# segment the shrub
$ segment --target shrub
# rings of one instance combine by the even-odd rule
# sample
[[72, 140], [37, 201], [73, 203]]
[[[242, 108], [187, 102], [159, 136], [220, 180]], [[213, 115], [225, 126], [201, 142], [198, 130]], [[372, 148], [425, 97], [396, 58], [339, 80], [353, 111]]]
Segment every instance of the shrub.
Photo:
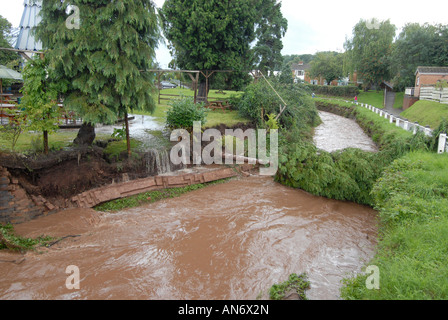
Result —
[[349, 97], [351, 98], [359, 94], [359, 88], [354, 86], [325, 86], [313, 85], [307, 84], [308, 89], [317, 94], [327, 95], [328, 96], [345, 97]]
[[171, 107], [167, 112], [166, 126], [171, 129], [185, 129], [192, 132], [194, 122], [197, 121], [203, 124], [206, 122], [206, 118], [208, 110], [205, 108], [204, 104], [195, 104], [192, 98], [185, 98], [174, 101], [171, 106]]
[[[302, 86], [293, 84], [287, 85], [278, 83], [275, 79], [269, 79], [277, 92], [287, 104], [286, 108], [279, 118], [279, 125], [285, 129], [290, 129], [295, 127], [303, 133], [309, 132], [312, 127], [319, 123], [319, 118], [317, 110], [309, 94]], [[264, 126], [266, 121], [269, 121], [268, 115], [278, 115], [280, 112], [280, 107], [285, 104], [265, 81], [260, 80], [258, 83], [249, 85], [244, 93], [239, 100], [238, 105], [238, 109], [241, 116], [251, 119], [257, 126]]]

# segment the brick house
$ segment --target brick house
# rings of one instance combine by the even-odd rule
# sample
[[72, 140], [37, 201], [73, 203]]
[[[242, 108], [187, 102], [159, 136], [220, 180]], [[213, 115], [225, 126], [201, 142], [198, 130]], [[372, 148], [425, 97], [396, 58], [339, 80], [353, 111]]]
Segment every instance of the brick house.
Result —
[[438, 83], [436, 82], [443, 80], [448, 81], [448, 67], [431, 67], [419, 66], [416, 71], [415, 87], [411, 88], [406, 88], [403, 104], [403, 109], [405, 110], [409, 108], [416, 102], [419, 100], [429, 100], [425, 95], [430, 95], [429, 99], [431, 99], [433, 87]]
[[425, 67], [419, 66], [415, 74], [416, 76], [414, 94], [415, 97], [420, 97], [421, 87], [426, 86], [435, 85], [438, 81], [443, 80], [448, 81], [448, 67]]

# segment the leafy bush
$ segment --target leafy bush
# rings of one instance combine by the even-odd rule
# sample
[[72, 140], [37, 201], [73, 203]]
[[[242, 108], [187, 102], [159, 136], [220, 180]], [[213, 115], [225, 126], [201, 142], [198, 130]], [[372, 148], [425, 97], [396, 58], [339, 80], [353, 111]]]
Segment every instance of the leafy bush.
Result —
[[294, 291], [299, 295], [302, 300], [308, 300], [306, 296], [305, 291], [310, 288], [310, 283], [307, 278], [307, 274], [296, 275], [298, 274], [291, 274], [288, 280], [280, 284], [275, 284], [271, 287], [269, 292], [271, 300], [282, 300], [289, 291]]
[[[278, 83], [275, 79], [270, 79], [274, 88], [286, 103], [286, 108], [279, 118], [279, 123], [281, 127], [288, 130], [295, 127], [302, 133], [308, 133], [312, 127], [318, 124], [320, 120], [319, 116], [312, 99], [307, 91], [300, 85], [296, 85], [292, 84], [288, 85]], [[238, 104], [238, 109], [241, 116], [249, 118], [258, 126], [264, 126], [266, 121], [269, 121], [268, 116], [273, 114], [277, 116], [283, 103], [279, 97], [265, 81], [261, 80], [258, 83], [249, 85], [246, 89], [245, 93], [240, 97]]]
[[316, 195], [338, 200], [345, 200], [373, 206], [374, 202], [371, 191], [375, 183], [387, 166], [410, 151], [419, 150], [427, 150], [431, 140], [421, 132], [415, 135], [395, 126], [385, 119], [364, 108], [356, 107], [352, 104], [341, 101], [323, 101], [315, 100], [320, 108], [349, 117], [354, 117], [363, 129], [371, 135], [373, 139], [380, 147], [380, 151], [376, 153], [367, 152], [356, 149], [351, 149], [330, 153], [318, 150], [311, 141], [288, 139], [283, 137], [280, 141], [279, 169], [276, 178], [278, 182], [292, 187], [299, 188]]
[[349, 97], [351, 98], [359, 94], [359, 88], [354, 86], [323, 86], [315, 85], [307, 84], [309, 85], [305, 85], [309, 88], [309, 90], [317, 94], [320, 94], [329, 96], [344, 97]]
[[167, 112], [166, 126], [171, 129], [185, 129], [192, 132], [194, 122], [198, 121], [205, 125], [208, 109], [205, 108], [204, 104], [195, 104], [192, 98], [186, 97], [185, 98], [177, 100], [172, 103], [171, 108]]

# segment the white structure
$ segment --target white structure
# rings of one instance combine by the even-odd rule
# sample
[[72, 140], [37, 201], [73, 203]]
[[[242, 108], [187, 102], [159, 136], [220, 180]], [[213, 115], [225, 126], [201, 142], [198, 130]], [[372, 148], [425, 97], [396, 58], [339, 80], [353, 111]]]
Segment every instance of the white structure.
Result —
[[23, 52], [19, 52], [26, 58], [29, 58], [33, 52], [42, 51], [42, 45], [40, 41], [36, 41], [32, 33], [32, 29], [40, 23], [41, 19], [39, 15], [42, 5], [41, 0], [24, 0], [24, 9], [19, 27], [19, 32], [16, 43], [14, 47], [15, 49], [20, 51], [23, 50]]

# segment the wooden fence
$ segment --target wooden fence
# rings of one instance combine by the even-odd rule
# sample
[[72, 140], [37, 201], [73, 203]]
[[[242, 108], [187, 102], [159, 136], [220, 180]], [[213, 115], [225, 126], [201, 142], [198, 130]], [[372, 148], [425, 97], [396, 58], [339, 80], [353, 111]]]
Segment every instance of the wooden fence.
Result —
[[425, 100], [434, 101], [445, 104], [448, 104], [448, 88], [444, 88], [442, 89], [436, 88], [433, 86], [429, 86], [427, 87], [421, 87], [420, 92], [420, 100]]

